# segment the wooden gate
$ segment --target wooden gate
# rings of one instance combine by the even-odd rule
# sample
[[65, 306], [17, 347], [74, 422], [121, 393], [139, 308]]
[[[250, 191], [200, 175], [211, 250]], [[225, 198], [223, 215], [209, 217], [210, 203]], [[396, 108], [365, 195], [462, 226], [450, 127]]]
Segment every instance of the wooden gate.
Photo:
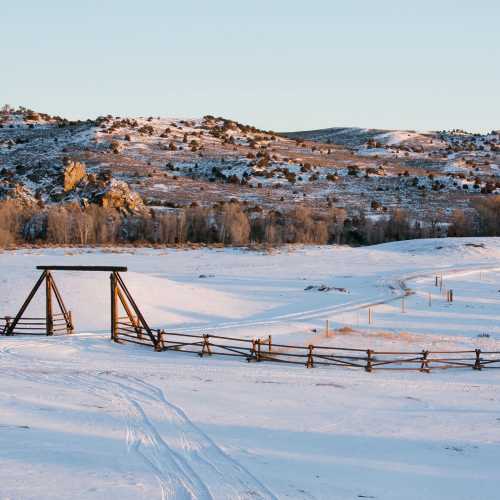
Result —
[[[137, 335], [146, 335], [156, 346], [156, 339], [122, 278], [120, 272], [127, 272], [127, 267], [119, 266], [36, 266], [42, 273], [33, 288], [15, 316], [6, 316], [0, 319], [0, 335], [44, 335], [51, 336], [57, 334], [71, 334], [74, 330], [74, 326], [71, 311], [67, 309], [60, 292], [55, 282], [52, 272], [57, 271], [110, 272], [111, 310], [111, 339], [118, 342], [118, 331], [119, 327], [130, 329]], [[28, 307], [37, 293], [41, 288], [45, 288], [45, 317], [26, 317], [25, 314]], [[120, 317], [120, 305], [123, 309], [125, 315]]]

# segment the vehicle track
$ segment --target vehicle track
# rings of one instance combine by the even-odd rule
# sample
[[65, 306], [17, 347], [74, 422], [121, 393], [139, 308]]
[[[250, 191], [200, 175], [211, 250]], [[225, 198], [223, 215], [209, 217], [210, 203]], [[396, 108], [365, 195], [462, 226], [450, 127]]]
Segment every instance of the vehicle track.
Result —
[[221, 323], [204, 327], [196, 327], [179, 330], [180, 333], [220, 330], [234, 328], [248, 328], [274, 325], [290, 321], [298, 321], [320, 319], [325, 318], [332, 319], [332, 316], [357, 311], [378, 305], [387, 304], [399, 300], [406, 295], [410, 289], [407, 282], [417, 279], [431, 277], [442, 272], [448, 275], [483, 271], [490, 270], [500, 270], [499, 266], [467, 266], [465, 267], [447, 268], [443, 269], [439, 268], [429, 271], [385, 278], [378, 282], [381, 286], [385, 286], [389, 290], [390, 295], [386, 292], [374, 295], [368, 299], [363, 299], [345, 302], [331, 306], [308, 310], [250, 321], [236, 321]]
[[161, 389], [136, 377], [108, 371], [91, 373], [72, 369], [47, 368], [55, 363], [41, 361], [28, 370], [18, 369], [9, 369], [9, 375], [33, 382], [79, 390], [94, 394], [103, 401], [111, 402], [120, 411], [125, 423], [124, 435], [126, 448], [148, 466], [157, 479], [162, 500], [216, 500], [220, 499], [253, 500], [276, 500], [276, 496], [247, 469], [222, 450], [219, 446], [191, 421], [184, 411], [169, 401]]

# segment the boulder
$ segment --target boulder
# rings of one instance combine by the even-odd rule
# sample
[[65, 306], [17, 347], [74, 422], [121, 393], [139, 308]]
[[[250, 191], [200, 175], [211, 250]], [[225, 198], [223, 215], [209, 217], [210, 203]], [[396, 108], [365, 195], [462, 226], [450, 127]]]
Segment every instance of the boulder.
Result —
[[64, 164], [63, 171], [63, 186], [64, 192], [68, 192], [73, 190], [80, 182], [86, 175], [86, 171], [85, 164], [81, 162], [69, 160], [66, 160]]
[[139, 194], [131, 190], [127, 183], [125, 182], [112, 179], [106, 186], [105, 188], [94, 195], [91, 199], [91, 201], [100, 205], [105, 208], [114, 208], [124, 212], [137, 212], [145, 209], [143, 201]]

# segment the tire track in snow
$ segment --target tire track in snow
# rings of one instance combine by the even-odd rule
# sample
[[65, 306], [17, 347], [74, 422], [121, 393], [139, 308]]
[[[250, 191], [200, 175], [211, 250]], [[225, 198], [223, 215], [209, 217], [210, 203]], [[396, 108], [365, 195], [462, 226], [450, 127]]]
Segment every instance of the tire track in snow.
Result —
[[[155, 446], [154, 450], [160, 454], [159, 459], [172, 464], [187, 477], [195, 477], [193, 496], [186, 498], [201, 499], [260, 499], [265, 500], [277, 497], [245, 468], [219, 448], [214, 441], [210, 438], [189, 419], [183, 410], [169, 402], [160, 388], [134, 377], [114, 375], [108, 379], [118, 390], [133, 410], [135, 417], [140, 416], [139, 432], [145, 434]], [[161, 422], [162, 430], [158, 429], [148, 417], [148, 413], [162, 414], [165, 419]], [[133, 418], [134, 425], [138, 423], [137, 418]]]
[[217, 500], [221, 499], [250, 500], [276, 500], [276, 496], [246, 468], [227, 454], [210, 438], [188, 418], [184, 411], [169, 401], [160, 388], [139, 378], [114, 372], [99, 372], [95, 374], [79, 371], [46, 369], [55, 363], [42, 361], [28, 370], [9, 370], [9, 375], [29, 381], [88, 392], [107, 402], [111, 401], [124, 417], [126, 426], [125, 443], [128, 451], [137, 455], [151, 470], [159, 482], [161, 500]]
[[[254, 327], [274, 325], [288, 321], [298, 321], [327, 318], [337, 314], [342, 314], [356, 311], [379, 305], [387, 304], [399, 300], [407, 294], [408, 287], [406, 282], [418, 279], [431, 277], [438, 273], [445, 273], [448, 275], [459, 275], [462, 273], [470, 273], [491, 270], [500, 270], [499, 266], [468, 266], [452, 268], [438, 268], [431, 271], [426, 271], [416, 274], [415, 273], [383, 279], [378, 283], [385, 285], [391, 294], [381, 293], [368, 298], [361, 299], [356, 301], [350, 301], [334, 305], [271, 317], [267, 319], [244, 321], [238, 321], [222, 323], [212, 326], [188, 328], [179, 330], [180, 333], [220, 330], [224, 329], [246, 327]], [[394, 289], [399, 289], [401, 293], [394, 293]]]

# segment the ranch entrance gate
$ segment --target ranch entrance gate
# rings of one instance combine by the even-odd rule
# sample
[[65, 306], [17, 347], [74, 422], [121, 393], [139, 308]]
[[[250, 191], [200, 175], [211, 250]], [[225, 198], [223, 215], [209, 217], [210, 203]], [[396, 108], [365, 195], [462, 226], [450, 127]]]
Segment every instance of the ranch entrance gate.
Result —
[[[139, 336], [146, 336], [155, 344], [156, 338], [123, 280], [120, 273], [127, 271], [127, 267], [119, 266], [78, 266], [60, 265], [48, 266], [36, 266], [42, 273], [33, 288], [17, 313], [14, 317], [7, 316], [0, 319], [0, 333], [7, 336], [16, 334], [31, 335], [44, 335], [71, 334], [75, 330], [71, 311], [67, 309], [53, 276], [52, 271], [106, 272], [110, 272], [110, 315], [111, 321], [110, 328], [112, 340], [118, 340], [119, 328], [127, 329]], [[45, 317], [26, 317], [25, 314], [28, 307], [40, 289], [45, 289]], [[125, 316], [120, 316], [121, 306]]]

